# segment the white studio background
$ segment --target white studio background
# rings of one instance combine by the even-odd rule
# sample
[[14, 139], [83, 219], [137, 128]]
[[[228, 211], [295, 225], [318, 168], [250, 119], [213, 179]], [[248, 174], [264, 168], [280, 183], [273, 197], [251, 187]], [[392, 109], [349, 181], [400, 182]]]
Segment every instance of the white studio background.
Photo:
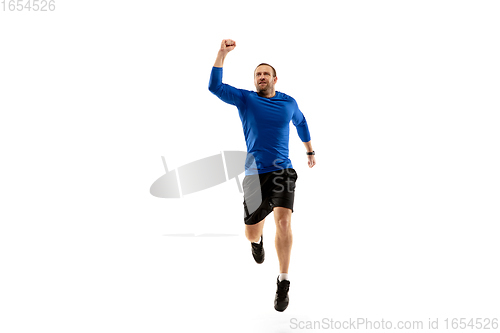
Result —
[[[494, 1], [326, 1], [208, 2], [56, 1], [55, 12], [0, 11], [0, 122], [1, 156], [0, 303], [2, 332], [292, 332], [291, 319], [304, 322], [323, 319], [418, 320], [457, 318], [492, 318], [499, 313], [498, 229], [499, 217], [499, 149], [500, 5]], [[252, 72], [259, 62], [270, 62], [278, 72], [277, 90], [295, 97], [309, 124], [318, 165], [309, 170], [303, 147], [291, 123], [290, 157], [299, 175], [293, 219], [294, 245], [292, 252], [290, 306], [283, 314], [275, 312], [273, 302], [278, 265], [273, 243], [275, 222], [270, 214], [265, 226], [266, 263], [256, 266], [243, 232], [242, 198], [234, 181], [178, 199], [160, 199], [149, 195], [149, 186], [165, 172], [160, 156], [165, 156], [169, 170], [225, 150], [246, 150], [237, 108], [223, 103], [207, 90], [209, 75], [222, 38], [235, 39], [238, 47], [225, 58], [224, 82], [239, 88], [253, 90]], [[171, 237], [167, 234], [231, 234], [227, 237]]]

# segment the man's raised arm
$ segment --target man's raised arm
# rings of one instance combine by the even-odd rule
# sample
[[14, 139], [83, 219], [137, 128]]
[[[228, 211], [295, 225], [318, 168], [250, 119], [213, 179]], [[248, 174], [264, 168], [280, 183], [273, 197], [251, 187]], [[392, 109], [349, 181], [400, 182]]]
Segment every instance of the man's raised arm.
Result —
[[218, 54], [211, 73], [209, 84], [209, 91], [214, 94], [223, 101], [229, 104], [239, 107], [244, 104], [244, 98], [242, 92], [238, 89], [231, 86], [223, 83], [222, 80], [223, 65], [226, 55], [236, 47], [235, 41], [228, 39], [224, 39], [221, 44]]

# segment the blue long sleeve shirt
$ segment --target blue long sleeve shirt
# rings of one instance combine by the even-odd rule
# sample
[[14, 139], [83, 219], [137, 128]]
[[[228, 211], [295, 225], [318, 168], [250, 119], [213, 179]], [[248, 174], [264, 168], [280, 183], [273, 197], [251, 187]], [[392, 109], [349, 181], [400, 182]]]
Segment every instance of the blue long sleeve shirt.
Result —
[[289, 155], [289, 124], [291, 120], [302, 142], [307, 142], [311, 139], [306, 119], [299, 109], [296, 101], [292, 97], [277, 91], [274, 97], [270, 98], [261, 97], [256, 92], [236, 88], [226, 84], [222, 83], [223, 68], [213, 67], [209, 83], [209, 90], [223, 101], [237, 107], [242, 124], [247, 148], [247, 156], [245, 164], [245, 175], [260, 174], [275, 171], [286, 168], [293, 168]]

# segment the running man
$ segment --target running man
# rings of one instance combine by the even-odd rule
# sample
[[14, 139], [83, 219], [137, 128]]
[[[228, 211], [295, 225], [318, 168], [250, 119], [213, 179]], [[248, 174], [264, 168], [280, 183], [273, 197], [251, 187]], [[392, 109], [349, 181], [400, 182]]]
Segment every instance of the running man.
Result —
[[254, 81], [256, 92], [235, 88], [222, 82], [223, 65], [226, 55], [236, 47], [235, 41], [226, 38], [222, 43], [212, 70], [208, 89], [223, 101], [237, 107], [243, 127], [247, 148], [247, 158], [245, 164], [245, 177], [243, 181], [245, 235], [251, 243], [252, 255], [257, 263], [263, 263], [265, 255], [263, 245], [263, 228], [266, 216], [273, 210], [276, 227], [275, 245], [279, 261], [280, 273], [277, 279], [277, 290], [274, 304], [276, 311], [283, 311], [287, 308], [289, 300], [288, 293], [290, 283], [288, 275], [292, 243], [291, 219], [293, 208], [295, 184], [297, 175], [288, 156], [289, 134], [289, 124], [291, 120], [305, 146], [309, 167], [312, 168], [316, 163], [307, 123], [294, 98], [275, 90], [277, 79], [276, 72], [273, 67], [267, 64], [259, 64], [254, 72]]

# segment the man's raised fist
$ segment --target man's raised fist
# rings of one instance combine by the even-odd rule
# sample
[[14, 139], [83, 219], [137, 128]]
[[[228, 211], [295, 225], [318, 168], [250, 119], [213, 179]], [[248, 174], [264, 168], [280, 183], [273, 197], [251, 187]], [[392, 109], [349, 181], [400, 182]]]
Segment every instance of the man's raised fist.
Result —
[[236, 42], [234, 40], [228, 39], [224, 39], [221, 44], [221, 48], [220, 50], [224, 52], [229, 52], [233, 50], [236, 46]]

